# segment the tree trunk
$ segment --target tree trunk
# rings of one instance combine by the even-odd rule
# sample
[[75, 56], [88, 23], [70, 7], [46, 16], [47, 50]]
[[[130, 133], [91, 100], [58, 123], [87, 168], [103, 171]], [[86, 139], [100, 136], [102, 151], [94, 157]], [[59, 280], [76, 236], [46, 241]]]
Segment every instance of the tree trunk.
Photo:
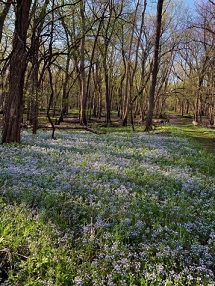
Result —
[[39, 72], [38, 58], [35, 58], [35, 62], [33, 63], [32, 80], [32, 96], [31, 101], [32, 119], [33, 128], [32, 133], [35, 134], [36, 134], [38, 126], [38, 90], [39, 86], [38, 79], [38, 70]]
[[81, 83], [80, 91], [81, 89], [80, 104], [80, 121], [81, 125], [85, 125], [85, 127], [88, 123], [87, 116], [87, 83], [86, 79], [85, 62], [85, 48], [86, 28], [85, 9], [85, 0], [82, 0], [80, 4], [81, 5], [80, 10], [82, 25], [82, 36], [80, 50], [80, 73]]
[[40, 42], [41, 33], [42, 31], [45, 19], [44, 17], [46, 12], [49, 1], [50, 0], [46, 0], [43, 4], [39, 13], [39, 15], [37, 15], [36, 10], [37, 1], [35, 1], [32, 10], [34, 13], [34, 17], [32, 29], [31, 47], [30, 48], [31, 53], [32, 73], [32, 91], [30, 104], [31, 112], [31, 116], [30, 120], [33, 125], [33, 129], [31, 133], [36, 134], [38, 126], [39, 101], [39, 96], [38, 92], [40, 87], [39, 72], [40, 68], [39, 59], [39, 51], [41, 43]]
[[51, 93], [49, 99], [47, 111], [47, 117], [52, 128], [52, 134], [51, 138], [54, 139], [55, 139], [55, 135], [54, 137], [55, 132], [55, 128], [52, 118], [51, 120], [50, 111], [51, 107], [53, 103], [54, 94], [53, 83], [52, 74], [51, 69], [49, 64], [48, 69], [48, 70], [50, 85]]
[[149, 131], [152, 130], [152, 122], [154, 107], [154, 98], [156, 85], [157, 79], [158, 68], [159, 48], [161, 32], [162, 16], [162, 12], [163, 4], [164, 0], [158, 0], [157, 5], [157, 14], [156, 27], [155, 38], [154, 49], [153, 66], [151, 83], [149, 92], [148, 105], [148, 111], [146, 119], [146, 124], [145, 131]]
[[105, 58], [104, 66], [104, 70], [105, 86], [105, 94], [106, 110], [106, 123], [109, 124], [111, 123], [111, 101], [110, 90], [110, 86], [109, 82], [110, 82], [109, 78], [109, 74], [107, 66], [106, 60]]
[[[133, 127], [133, 103], [134, 103], [136, 99], [132, 99], [132, 94], [134, 94], [134, 84], [135, 80], [134, 80], [138, 65], [139, 51], [139, 49], [143, 32], [144, 28], [145, 13], [147, 4], [146, 0], [144, 0], [144, 5], [141, 17], [141, 23], [137, 40], [137, 43], [135, 49], [135, 58], [132, 54], [133, 47], [134, 43], [133, 42], [136, 31], [135, 30], [135, 25], [133, 25], [131, 33], [129, 48], [128, 57], [127, 62], [125, 66], [126, 70], [126, 77], [125, 92], [125, 96], [122, 125], [124, 126], [128, 125], [127, 124], [129, 112], [130, 109], [131, 115], [131, 119], [132, 129]], [[138, 22], [137, 21], [138, 10], [140, 5], [140, 1], [138, 1], [136, 5], [134, 17], [134, 23]]]
[[31, 4], [31, 0], [17, 0], [17, 3], [15, 17], [16, 17], [15, 24], [15, 29], [13, 43], [13, 50], [11, 55], [10, 64], [9, 89], [8, 97], [6, 101], [4, 121], [2, 139], [2, 143], [8, 143], [15, 142], [20, 143], [20, 139], [21, 124], [23, 117], [23, 90], [24, 84], [25, 74], [27, 63], [26, 42], [27, 32], [29, 24], [29, 13]]
[[69, 97], [69, 93], [67, 89], [67, 87], [69, 79], [69, 72], [70, 60], [70, 56], [68, 52], [67, 56], [66, 65], [65, 73], [65, 77], [63, 85], [62, 103], [62, 105], [60, 117], [58, 121], [58, 125], [59, 124], [64, 121], [64, 116], [67, 115], [68, 115], [69, 107], [68, 99]]

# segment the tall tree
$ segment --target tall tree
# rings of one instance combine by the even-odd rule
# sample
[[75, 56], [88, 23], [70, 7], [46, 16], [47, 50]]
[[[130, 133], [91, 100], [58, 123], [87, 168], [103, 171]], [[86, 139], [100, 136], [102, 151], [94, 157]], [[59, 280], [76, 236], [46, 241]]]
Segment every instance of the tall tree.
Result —
[[[136, 28], [135, 26], [137, 23], [138, 10], [140, 5], [140, 1], [137, 1], [137, 2], [134, 15], [133, 26], [131, 31], [129, 47], [128, 54], [127, 58], [124, 60], [125, 64], [125, 75], [126, 79], [125, 88], [125, 93], [124, 108], [123, 112], [122, 125], [125, 126], [127, 125], [128, 116], [129, 110], [130, 108], [131, 116], [131, 122], [133, 127], [133, 105], [136, 100], [138, 96], [137, 93], [132, 99], [132, 94], [134, 94], [134, 83], [135, 75], [137, 71], [139, 55], [139, 51], [143, 32], [144, 28], [145, 13], [147, 4], [146, 0], [144, 0], [143, 7], [141, 14], [140, 26], [139, 29], [138, 27], [139, 33], [136, 40], [135, 38], [135, 34], [137, 34]], [[133, 48], [135, 50], [135, 54], [132, 53]], [[134, 39], [136, 42], [134, 45]]]
[[153, 64], [152, 75], [149, 93], [148, 104], [148, 114], [147, 112], [145, 131], [150, 131], [152, 128], [152, 122], [154, 107], [154, 98], [156, 86], [158, 70], [159, 58], [160, 38], [161, 34], [162, 18], [162, 13], [164, 0], [158, 0], [157, 5], [157, 9], [155, 37], [154, 47]]
[[[38, 0], [35, 0], [33, 7], [35, 9], [32, 9], [34, 14], [33, 17], [32, 30], [31, 45], [30, 49], [31, 53], [32, 73], [31, 84], [32, 89], [31, 91], [30, 104], [31, 112], [30, 116], [30, 120], [33, 125], [33, 134], [35, 134], [37, 130], [38, 124], [38, 106], [39, 102], [38, 95], [40, 83], [39, 80], [39, 49], [41, 44], [40, 42], [41, 34], [43, 27], [45, 19], [46, 10], [49, 2], [49, 0], [44, 1], [43, 5], [39, 8], [37, 7], [38, 5]], [[37, 13], [36, 8], [39, 12]]]
[[82, 35], [80, 47], [80, 73], [81, 81], [80, 83], [81, 87], [80, 106], [80, 122], [81, 124], [86, 126], [87, 124], [87, 82], [85, 66], [86, 65], [85, 60], [85, 55], [86, 35], [86, 27], [85, 8], [85, 0], [81, 0], [80, 5], [81, 24], [82, 28]]
[[17, 0], [15, 4], [15, 26], [13, 42], [13, 49], [11, 54], [10, 63], [9, 89], [9, 93], [6, 102], [4, 118], [3, 132], [2, 137], [2, 143], [20, 142], [21, 124], [23, 117], [23, 90], [24, 84], [25, 74], [27, 63], [27, 57], [26, 44], [27, 32], [29, 24], [29, 14], [32, 0]]
[[114, 36], [116, 36], [118, 29], [117, 25], [120, 20], [122, 13], [124, 1], [119, 2], [117, 1], [107, 1], [104, 7], [102, 3], [104, 13], [102, 17], [104, 18], [104, 22], [101, 34], [102, 35], [101, 40], [99, 47], [103, 69], [104, 79], [105, 95], [106, 117], [106, 123], [109, 124], [111, 123], [111, 112], [112, 98], [112, 94], [113, 84], [112, 86], [113, 78], [113, 58], [114, 52], [113, 44], [115, 48], [117, 46], [114, 40]]

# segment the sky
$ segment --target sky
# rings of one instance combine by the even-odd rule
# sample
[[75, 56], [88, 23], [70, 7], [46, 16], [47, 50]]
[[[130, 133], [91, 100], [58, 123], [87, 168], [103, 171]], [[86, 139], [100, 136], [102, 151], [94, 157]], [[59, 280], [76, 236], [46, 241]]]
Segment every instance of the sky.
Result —
[[195, 3], [195, 2], [199, 2], [196, 0], [184, 0], [184, 3], [188, 4], [191, 8], [194, 7]]
[[191, 7], [194, 3], [194, 0], [185, 0], [185, 3], [189, 4]]

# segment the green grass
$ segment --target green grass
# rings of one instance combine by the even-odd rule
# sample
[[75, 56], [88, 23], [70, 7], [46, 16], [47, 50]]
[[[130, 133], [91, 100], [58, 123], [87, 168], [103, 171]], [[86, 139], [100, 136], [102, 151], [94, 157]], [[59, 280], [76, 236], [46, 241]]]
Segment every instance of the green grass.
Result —
[[[72, 260], [73, 254], [71, 249], [72, 241], [70, 244], [68, 238], [67, 241], [59, 241], [58, 232], [55, 225], [50, 223], [40, 214], [35, 210], [30, 209], [23, 205], [18, 206], [18, 205], [7, 204], [0, 198], [1, 221], [0, 222], [0, 262], [0, 270], [1, 268], [0, 278], [9, 275], [9, 285], [44, 285], [44, 281], [48, 281], [46, 285], [52, 285], [48, 282], [55, 279], [55, 285], [70, 285], [66, 274], [64, 274], [66, 268], [72, 275], [74, 266]], [[8, 285], [6, 283], [2, 285]]]
[[160, 127], [159, 126], [158, 130], [168, 130], [179, 136], [185, 137], [189, 138], [192, 142], [192, 143], [196, 145], [207, 149], [208, 151], [215, 152], [215, 129], [211, 128], [207, 128], [200, 126], [194, 126], [190, 123], [186, 123], [186, 119], [185, 118], [185, 123], [182, 122], [181, 124], [175, 125], [168, 124]]

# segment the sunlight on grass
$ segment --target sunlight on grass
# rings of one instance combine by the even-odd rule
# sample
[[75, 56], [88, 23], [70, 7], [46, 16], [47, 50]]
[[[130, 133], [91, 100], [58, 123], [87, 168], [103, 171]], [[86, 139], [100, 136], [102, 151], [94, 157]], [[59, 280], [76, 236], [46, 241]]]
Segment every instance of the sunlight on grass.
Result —
[[[0, 157], [0, 183], [1, 187], [0, 210], [0, 285], [138, 285], [214, 285], [215, 229], [215, 178], [214, 174], [215, 166], [214, 155], [206, 153], [180, 134], [157, 134], [114, 132], [99, 136], [83, 132], [56, 132], [57, 140], [51, 140], [48, 132], [41, 132], [35, 136], [24, 130], [21, 145], [0, 145], [0, 152], [5, 155]], [[167, 130], [167, 126], [160, 130]]]

